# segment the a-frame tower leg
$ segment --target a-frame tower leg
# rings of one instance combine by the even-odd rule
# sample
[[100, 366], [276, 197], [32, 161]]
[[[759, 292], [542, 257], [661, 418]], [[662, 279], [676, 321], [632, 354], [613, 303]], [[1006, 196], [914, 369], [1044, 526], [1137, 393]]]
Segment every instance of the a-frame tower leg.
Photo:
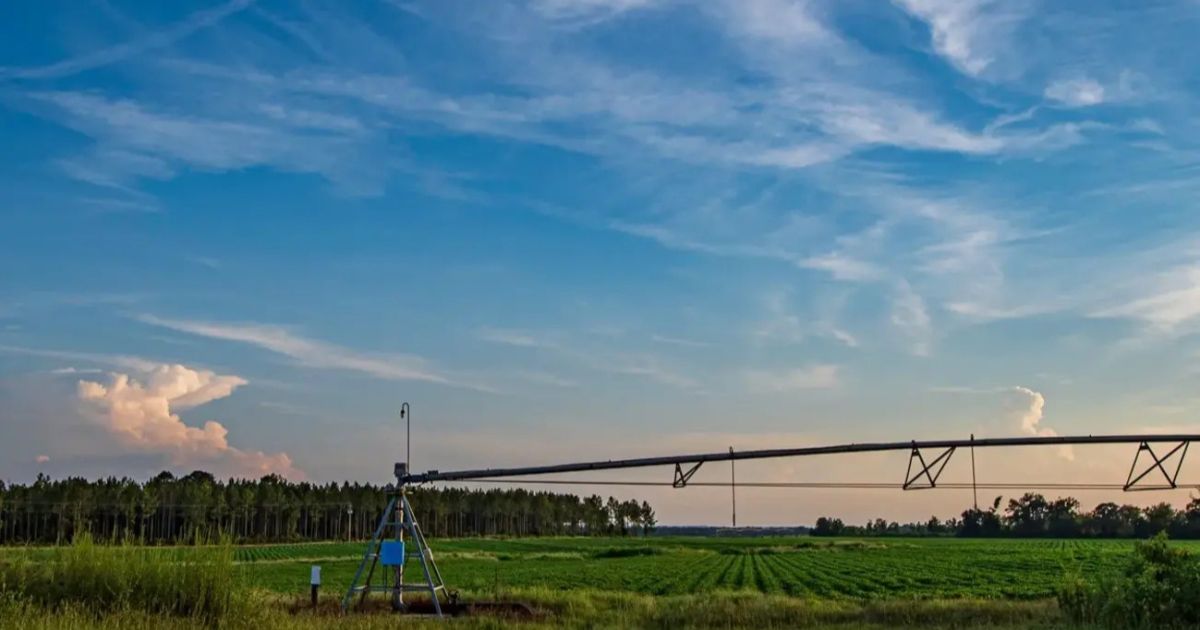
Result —
[[[409, 592], [428, 593], [435, 613], [440, 618], [443, 614], [442, 596], [449, 600], [443, 579], [410, 504], [403, 485], [399, 487], [392, 496], [366, 549], [354, 578], [342, 602], [343, 611], [349, 611], [357, 594], [360, 607], [370, 593], [389, 593], [395, 610], [405, 610], [404, 593]], [[421, 569], [421, 580], [414, 582], [405, 581], [406, 566], [410, 560], [416, 560]], [[384, 566], [379, 583], [373, 582], [380, 564]]]

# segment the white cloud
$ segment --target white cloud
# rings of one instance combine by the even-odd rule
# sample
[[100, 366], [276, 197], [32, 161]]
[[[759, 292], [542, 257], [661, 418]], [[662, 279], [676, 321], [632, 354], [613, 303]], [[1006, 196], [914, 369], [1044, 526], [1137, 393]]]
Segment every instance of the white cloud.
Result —
[[695, 348], [702, 348], [709, 347], [713, 344], [707, 342], [665, 335], [653, 334], [650, 340], [660, 343], [684, 347]]
[[907, 281], [902, 280], [896, 283], [892, 297], [891, 316], [891, 322], [895, 328], [907, 338], [912, 354], [919, 356], [927, 356], [931, 353], [932, 331], [931, 320], [925, 302], [921, 296], [915, 292]]
[[227, 439], [228, 431], [221, 423], [210, 420], [198, 428], [185, 424], [176, 411], [195, 407], [230, 395], [247, 381], [237, 376], [219, 375], [207, 370], [196, 370], [180, 365], [163, 364], [149, 370], [142, 382], [124, 373], [115, 373], [108, 384], [92, 381], [78, 381], [78, 397], [103, 412], [99, 419], [102, 426], [127, 447], [142, 451], [166, 454], [175, 466], [217, 466], [223, 473], [241, 476], [258, 476], [273, 473], [296, 479], [304, 478], [304, 473], [293, 466], [291, 459], [286, 453], [267, 454], [261, 451], [248, 451], [230, 445]]
[[1041, 393], [1022, 386], [1015, 386], [1011, 390], [1027, 398], [1028, 406], [1020, 411], [1020, 429], [1025, 433], [1033, 435], [1055, 435], [1052, 430], [1038, 427], [1044, 415], [1045, 398]]
[[[247, 66], [242, 58], [195, 60], [182, 52], [140, 68], [151, 89], [129, 91], [123, 99], [98, 91], [26, 93], [30, 109], [94, 139], [90, 150], [58, 161], [70, 177], [130, 192], [143, 179], [169, 179], [190, 170], [225, 171], [256, 167], [319, 175], [350, 194], [381, 195], [394, 173], [412, 171], [428, 192], [446, 197], [470, 196], [435, 167], [403, 161], [403, 152], [389, 149], [392, 128], [435, 125], [449, 132], [545, 145], [622, 161], [662, 158], [726, 168], [810, 169], [878, 146], [979, 155], [993, 155], [1052, 150], [1079, 139], [1078, 129], [1069, 125], [1039, 129], [974, 128], [946, 118], [930, 101], [881, 77], [901, 74], [901, 68], [838, 34], [825, 10], [813, 3], [778, 0], [741, 0], [707, 3], [699, 11], [744, 51], [749, 71], [765, 80], [748, 83], [734, 75], [701, 80], [658, 71], [651, 64], [607, 64], [564, 41], [559, 24], [588, 24], [636, 12], [655, 3], [648, 0], [543, 0], [529, 5], [488, 7], [458, 29], [497, 64], [484, 89], [451, 91], [379, 59], [406, 59], [410, 52], [372, 22], [349, 12], [327, 15], [319, 27], [297, 20], [275, 25], [295, 40], [235, 24], [227, 25], [245, 48], [279, 50], [278, 67]], [[958, 4], [914, 1], [905, 5], [920, 15], [950, 14], [932, 21], [946, 50], [959, 50], [961, 37], [939, 35], [946, 31], [992, 32], [993, 20], [978, 28], [983, 8], [955, 9]], [[203, 26], [242, 6], [233, 2], [194, 22]], [[354, 51], [372, 49], [369, 59]], [[521, 36], [508, 31], [519, 24]]]
[[157, 49], [163, 48], [250, 6], [254, 0], [232, 0], [222, 5], [193, 13], [182, 21], [163, 30], [151, 33], [146, 36], [44, 66], [31, 68], [0, 68], [0, 78], [43, 79], [61, 77], [108, 65]]
[[772, 291], [766, 294], [764, 301], [764, 317], [751, 329], [751, 336], [757, 340], [799, 344], [812, 337], [827, 337], [835, 340], [850, 348], [856, 348], [860, 346], [857, 337], [840, 327], [834, 320], [836, 313], [840, 308], [840, 300], [829, 300], [818, 302], [818, 315], [803, 321], [789, 306], [790, 291]]
[[656, 357], [648, 355], [614, 357], [612, 361], [604, 360], [598, 360], [591, 363], [594, 368], [616, 374], [625, 375], [656, 382], [660, 384], [687, 389], [695, 388], [697, 383], [691, 378], [665, 365]]
[[765, 392], [781, 392], [817, 389], [830, 389], [838, 386], [840, 370], [839, 366], [830, 364], [817, 364], [804, 367], [778, 372], [759, 370], [746, 370], [743, 375], [745, 381], [750, 391]]
[[1086, 78], [1057, 80], [1047, 86], [1044, 93], [1046, 98], [1057, 101], [1066, 105], [1076, 107], [1082, 107], [1100, 104], [1105, 101], [1105, 87], [1093, 79]]
[[692, 234], [698, 226], [690, 225], [685, 222], [679, 225], [655, 225], [613, 220], [606, 225], [608, 229], [653, 241], [667, 248], [685, 251], [692, 251], [715, 256], [728, 257], [771, 259], [789, 263], [798, 267], [823, 270], [832, 273], [844, 273], [856, 277], [864, 270], [852, 261], [829, 256], [806, 257], [800, 256], [783, 247], [756, 243], [762, 239], [760, 235], [751, 235], [752, 240], [732, 238], [726, 234], [721, 240], [709, 239], [707, 234]]
[[360, 157], [367, 150], [356, 129], [316, 134], [292, 121], [267, 114], [197, 109], [180, 105], [168, 108], [131, 99], [111, 99], [97, 93], [62, 91], [30, 94], [30, 100], [50, 105], [47, 115], [95, 140], [90, 152], [60, 161], [64, 171], [72, 177], [97, 185], [125, 190], [140, 179], [169, 179], [185, 168], [207, 171], [224, 171], [264, 165], [285, 171], [319, 174], [349, 192], [366, 195], [379, 193], [382, 162], [368, 163]]
[[289, 357], [308, 367], [353, 371], [388, 380], [410, 380], [449, 384], [455, 384], [448, 378], [429, 367], [423, 359], [408, 355], [389, 355], [384, 357], [367, 355], [339, 346], [305, 338], [279, 326], [259, 324], [232, 324], [168, 319], [143, 314], [138, 321], [195, 335], [249, 344]]
[[73, 366], [68, 366], [66, 367], [53, 369], [49, 372], [56, 375], [66, 375], [92, 373], [99, 373], [103, 371], [95, 368], [77, 368]]
[[49, 456], [42, 454], [35, 457], [35, 463], [40, 464], [44, 464], [49, 462], [50, 460]]
[[[1024, 291], [1012, 301], [1005, 268], [1024, 243], [1046, 234], [1016, 225], [1003, 202], [994, 200], [974, 187], [964, 192], [942, 191], [937, 196], [878, 174], [866, 175], [836, 168], [831, 179], [814, 178], [805, 194], [833, 196], [838, 207], [850, 208], [856, 228], [829, 225], [824, 217], [777, 202], [768, 191], [747, 202], [707, 192], [712, 202], [700, 207], [685, 198], [677, 207], [654, 208], [658, 224], [619, 222], [608, 225], [619, 231], [652, 240], [668, 248], [720, 256], [770, 260], [827, 273], [836, 281], [862, 285], [863, 292], [891, 288], [892, 321], [910, 341], [913, 353], [928, 354], [934, 337], [930, 304], [936, 303], [976, 320], [1027, 316], [1065, 307], [1065, 296], [1058, 290]], [[799, 338], [808, 335], [832, 335], [853, 347], [858, 341], [828, 313], [818, 313], [804, 322], [785, 313], [756, 325], [755, 337]], [[855, 185], [847, 189], [843, 181], [854, 178]], [[1032, 281], [1022, 278], [1025, 287]]]
[[650, 7], [661, 0], [533, 0], [531, 7], [547, 19], [573, 26], [584, 26], [601, 22], [617, 17], [627, 12]]
[[811, 11], [809, 2], [796, 2], [789, 0], [734, 0], [726, 2], [714, 2], [710, 8], [717, 8], [721, 20], [731, 23], [742, 36], [752, 39], [768, 40], [785, 45], [804, 45], [811, 46], [829, 43], [837, 39]]
[[[1160, 330], [1169, 331], [1182, 324], [1190, 321], [1200, 315], [1200, 265], [1189, 264], [1173, 268], [1160, 275], [1157, 281], [1147, 282], [1143, 280], [1138, 282], [1140, 295], [1113, 306], [1094, 311], [1094, 317], [1117, 317], [1139, 319]], [[1149, 291], [1141, 287], [1150, 284]]]
[[221, 260], [212, 257], [202, 256], [188, 256], [184, 258], [189, 262], [214, 270], [219, 270], [222, 266]]
[[[989, 402], [988, 409], [982, 412], [983, 417], [989, 418], [985, 425], [976, 428], [985, 431], [1001, 430], [1005, 435], [1014, 428], [1024, 435], [1048, 437], [1057, 436], [1057, 432], [1044, 424], [1046, 400], [1042, 393], [1024, 386], [996, 387], [961, 386], [931, 386], [926, 389], [932, 393], [955, 395], [985, 396]], [[1059, 457], [1072, 462], [1075, 457], [1072, 447], [1068, 445], [1058, 446]], [[1003, 422], [998, 424], [990, 419], [994, 416], [997, 402], [1002, 410]]]
[[[1015, 409], [1021, 431], [1026, 434], [1036, 436], [1054, 436], [1058, 435], [1055, 431], [1043, 424], [1045, 404], [1045, 398], [1042, 393], [1023, 386], [1015, 386], [1009, 389], [1016, 396]], [[1060, 446], [1059, 451], [1060, 456], [1070, 461], [1074, 460], [1074, 450], [1069, 446]]]
[[486, 327], [477, 332], [478, 337], [482, 340], [487, 342], [518, 347], [539, 348], [550, 347], [552, 344], [528, 332], [508, 329]]
[[[0, 345], [0, 352], [76, 361], [84, 361], [142, 371], [148, 371], [153, 369], [160, 363], [143, 357], [67, 351], [49, 350], [16, 346]], [[72, 366], [51, 370], [55, 374], [70, 374], [96, 372], [94, 368], [76, 368]]]
[[1020, 16], [1011, 12], [1017, 3], [996, 2], [992, 0], [895, 0], [900, 7], [929, 25], [934, 50], [962, 72], [971, 76], [977, 76], [985, 72], [995, 61], [995, 54], [1004, 34]]
[[1000, 152], [1018, 143], [1009, 137], [984, 133], [975, 133], [937, 120], [929, 113], [902, 102], [883, 107], [869, 101], [869, 94], [864, 93], [858, 102], [833, 105], [819, 116], [825, 127], [831, 134], [859, 145], [889, 145], [915, 150], [931, 150], [971, 154], [991, 154]]
[[[608, 340], [603, 347], [575, 345], [576, 341], [561, 335], [537, 335], [520, 330], [486, 327], [476, 332], [479, 338], [488, 342], [520, 348], [534, 348], [548, 351], [557, 356], [599, 372], [633, 377], [675, 387], [690, 389], [697, 385], [695, 380], [668, 365], [659, 357], [652, 354], [626, 352], [613, 348]], [[516, 375], [528, 381], [572, 388], [576, 383], [567, 379], [535, 370], [518, 371]], [[612, 337], [614, 331], [607, 327], [594, 327], [589, 331], [605, 337]], [[659, 338], [660, 343], [671, 343]]]
[[869, 262], [853, 258], [842, 252], [833, 252], [809, 257], [801, 261], [800, 265], [808, 268], [828, 272], [834, 279], [849, 281], [864, 281], [877, 279], [882, 275], [882, 271], [875, 265]]
[[957, 301], [944, 304], [945, 308], [949, 311], [966, 317], [982, 321], [1023, 318], [1048, 312], [1055, 310], [1055, 305], [1042, 302], [1025, 304], [1008, 307], [1000, 307], [987, 304], [968, 301]]
[[1153, 119], [1147, 118], [1141, 118], [1134, 121], [1131, 125], [1131, 129], [1153, 135], [1162, 136], [1166, 135], [1166, 131], [1160, 123]]
[[857, 338], [852, 334], [844, 330], [837, 328], [831, 328], [829, 333], [832, 337], [846, 346], [852, 348], [857, 348], [860, 344]]
[[578, 382], [548, 372], [537, 370], [517, 370], [513, 374], [523, 380], [536, 384], [564, 388], [574, 388], [579, 386]]

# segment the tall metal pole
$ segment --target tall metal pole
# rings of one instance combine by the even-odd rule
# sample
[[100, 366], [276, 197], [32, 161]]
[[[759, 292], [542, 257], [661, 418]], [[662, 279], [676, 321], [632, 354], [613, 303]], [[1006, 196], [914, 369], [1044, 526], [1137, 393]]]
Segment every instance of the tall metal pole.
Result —
[[403, 402], [400, 409], [400, 417], [406, 420], [406, 465], [408, 471], [413, 471], [411, 460], [411, 412], [409, 402]]
[[977, 491], [976, 482], [975, 454], [974, 449], [974, 434], [972, 433], [970, 437], [971, 443], [972, 482], [974, 510], [978, 511]]
[[[735, 460], [731, 458], [731, 495], [732, 517], [732, 527], [736, 529], [736, 488], [735, 465]], [[729, 446], [729, 454], [732, 456], [734, 451], [732, 446]]]

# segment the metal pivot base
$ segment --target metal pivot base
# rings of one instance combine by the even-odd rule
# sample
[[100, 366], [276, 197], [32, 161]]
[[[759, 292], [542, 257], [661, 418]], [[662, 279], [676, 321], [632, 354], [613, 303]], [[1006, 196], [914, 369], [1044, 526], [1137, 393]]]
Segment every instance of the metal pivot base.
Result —
[[[1143, 441], [1139, 446], [1124, 487], [1124, 491], [1138, 491], [1175, 489], [1177, 486], [1176, 482], [1189, 446], [1190, 442], [1186, 441], [1181, 442], [1162, 457], [1158, 457], [1147, 442]], [[1138, 485], [1141, 481], [1157, 469], [1166, 481], [1166, 485]], [[1145, 470], [1135, 476], [1139, 459], [1145, 451], [1154, 463], [1147, 465]], [[1169, 473], [1164, 465], [1177, 453], [1179, 454], [1173, 473]]]
[[[927, 464], [920, 450], [914, 441], [912, 447], [903, 485], [904, 490], [930, 489], [936, 487], [937, 480], [949, 461], [956, 448], [952, 446], [948, 448]], [[921, 468], [914, 473], [913, 468], [914, 460]]]
[[[441, 618], [443, 614], [441, 597], [446, 597], [446, 603], [450, 601], [444, 582], [402, 486], [391, 498], [367, 547], [354, 578], [342, 602], [342, 611], [349, 611], [357, 594], [360, 608], [370, 593], [387, 593], [391, 595], [393, 609], [400, 611], [408, 609], [403, 596], [407, 592], [428, 593], [436, 616]], [[404, 543], [403, 556], [397, 559], [387, 557], [384, 551], [385, 544]], [[405, 568], [414, 559], [422, 571], [417, 581], [405, 581]], [[380, 564], [384, 566], [378, 573], [378, 582], [373, 582]]]

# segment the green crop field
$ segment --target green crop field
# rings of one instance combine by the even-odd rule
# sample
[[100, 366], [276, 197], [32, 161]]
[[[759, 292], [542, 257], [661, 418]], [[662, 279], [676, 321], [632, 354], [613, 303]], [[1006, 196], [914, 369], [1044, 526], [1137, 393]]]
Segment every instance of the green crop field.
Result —
[[[434, 555], [450, 588], [461, 592], [464, 601], [521, 601], [534, 607], [536, 619], [504, 620], [532, 627], [802, 627], [881, 628], [911, 627], [1068, 628], [1094, 627], [1071, 623], [1060, 606], [1064, 586], [1084, 575], [1091, 580], [1120, 577], [1129, 565], [1136, 543], [1122, 540], [1043, 540], [928, 538], [835, 539], [810, 537], [730, 538], [651, 537], [610, 538], [439, 539], [432, 541]], [[374, 611], [343, 617], [337, 607], [364, 550], [362, 542], [195, 547], [110, 547], [85, 541], [68, 547], [0, 548], [0, 627], [115, 628], [156, 626], [171, 618], [182, 628], [207, 627], [223, 619], [230, 627], [279, 628], [375, 628], [393, 623], [381, 596]], [[307, 606], [309, 567], [315, 563], [323, 568], [322, 606], [315, 613]], [[1162, 542], [1177, 549], [1200, 551], [1200, 542]], [[496, 620], [477, 619], [463, 627], [498, 627]]]
[[[722, 538], [652, 537], [648, 538], [556, 538], [435, 540], [430, 544], [449, 587], [475, 593], [534, 587], [566, 590], [582, 588], [653, 595], [671, 595], [723, 590], [746, 590], [803, 597], [853, 599], [888, 597], [1033, 599], [1053, 597], [1066, 575], [1113, 576], [1123, 567], [1134, 544], [1126, 540], [1056, 540], [912, 538], [832, 539], [805, 537], [773, 538]], [[361, 542], [243, 545], [233, 551], [241, 584], [283, 594], [307, 592], [310, 565], [321, 564], [326, 591], [344, 589], [352, 577], [365, 547]], [[57, 549], [43, 548], [0, 548], [0, 558], [20, 556], [51, 559]], [[1171, 544], [1200, 552], [1200, 542], [1179, 541]], [[179, 547], [156, 550], [167, 556], [179, 553]]]
[[[746, 590], [805, 597], [844, 599], [889, 598], [973, 598], [1032, 599], [1053, 597], [1065, 576], [1075, 573], [1093, 576], [1119, 573], [1134, 543], [1114, 540], [993, 540], [938, 538], [821, 539], [817, 538], [652, 538], [638, 539], [572, 538], [435, 540], [434, 555], [450, 587], [474, 593], [533, 587], [568, 590], [583, 588], [654, 595], [687, 594], [717, 590]], [[303, 592], [307, 587], [309, 565], [321, 564], [327, 589], [339, 589], [350, 582], [363, 546], [354, 542], [240, 547], [236, 553], [241, 581], [277, 592]], [[1196, 543], [1181, 542], [1172, 544], [1200, 550]]]

